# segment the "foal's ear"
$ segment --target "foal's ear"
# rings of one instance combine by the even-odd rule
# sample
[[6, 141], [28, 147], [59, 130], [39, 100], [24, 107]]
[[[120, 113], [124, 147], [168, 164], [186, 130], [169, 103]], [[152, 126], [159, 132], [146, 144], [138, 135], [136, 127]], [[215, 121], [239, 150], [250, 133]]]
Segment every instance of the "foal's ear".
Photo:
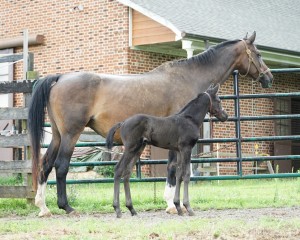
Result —
[[209, 91], [211, 94], [212, 95], [216, 95], [217, 94], [219, 90], [220, 84], [216, 84], [216, 86], [210, 88]]
[[255, 42], [256, 35], [256, 31], [254, 31], [252, 35], [246, 40], [248, 42], [246, 43], [253, 44], [254, 40]]

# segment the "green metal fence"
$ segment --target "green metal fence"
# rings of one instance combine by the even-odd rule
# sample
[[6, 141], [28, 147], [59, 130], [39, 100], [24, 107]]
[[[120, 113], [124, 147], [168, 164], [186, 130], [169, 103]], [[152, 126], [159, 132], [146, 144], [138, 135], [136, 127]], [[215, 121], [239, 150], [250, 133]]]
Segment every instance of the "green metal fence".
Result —
[[[237, 163], [237, 175], [205, 176], [199, 176], [191, 177], [191, 181], [210, 180], [256, 179], [261, 178], [281, 178], [300, 177], [300, 173], [286, 173], [264, 174], [259, 174], [243, 175], [243, 162], [266, 161], [271, 161], [278, 160], [282, 161], [287, 160], [300, 160], [300, 155], [273, 156], [243, 157], [242, 152], [242, 143], [245, 142], [271, 141], [300, 140], [300, 135], [282, 136], [247, 137], [241, 137], [241, 121], [259, 121], [266, 120], [289, 119], [300, 119], [300, 114], [277, 115], [257, 116], [240, 116], [240, 99], [266, 98], [295, 97], [300, 97], [300, 92], [284, 93], [258, 94], [249, 94], [239, 95], [238, 72], [233, 72], [234, 89], [234, 94], [230, 95], [220, 96], [221, 99], [228, 100], [234, 100], [234, 107], [235, 113], [234, 117], [231, 117], [227, 120], [235, 122], [235, 136], [231, 138], [198, 139], [198, 143], [226, 143], [228, 142], [235, 143], [236, 149], [236, 157], [226, 158], [192, 158], [191, 163], [198, 163], [233, 162]], [[155, 177], [143, 178], [141, 172], [141, 165], [162, 164], [166, 164], [168, 159], [162, 159], [160, 160], [139, 160], [136, 165], [137, 173], [137, 178], [131, 178], [131, 182], [166, 182], [166, 177]], [[118, 161], [100, 161], [98, 162], [74, 162], [69, 165], [71, 166], [108, 166], [115, 165]], [[106, 183], [113, 182], [113, 178], [100, 178], [102, 179], [80, 180], [67, 180], [67, 184], [96, 183]], [[273, 69], [270, 71], [274, 74], [276, 79], [276, 73], [293, 73], [300, 72], [300, 68], [292, 68], [290, 69]], [[78, 143], [76, 147], [97, 146], [105, 146], [105, 142], [92, 142], [88, 143]], [[55, 181], [48, 181], [48, 184], [55, 184]], [[212, 121], [217, 121], [216, 119], [212, 119]], [[209, 119], [205, 119], [205, 121], [209, 121]]]

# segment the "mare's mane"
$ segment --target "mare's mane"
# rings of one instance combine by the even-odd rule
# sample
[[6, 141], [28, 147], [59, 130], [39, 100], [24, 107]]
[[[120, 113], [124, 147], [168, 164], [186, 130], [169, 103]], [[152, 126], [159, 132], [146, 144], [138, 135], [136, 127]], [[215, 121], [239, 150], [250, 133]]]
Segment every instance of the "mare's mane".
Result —
[[217, 55], [216, 53], [221, 49], [228, 46], [235, 44], [241, 40], [233, 40], [231, 41], [226, 41], [221, 43], [214, 46], [209, 47], [207, 50], [192, 57], [187, 59], [182, 59], [171, 61], [164, 63], [153, 70], [153, 71], [157, 71], [167, 69], [165, 68], [169, 67], [184, 65], [189, 65], [194, 63], [199, 64], [213, 64]]

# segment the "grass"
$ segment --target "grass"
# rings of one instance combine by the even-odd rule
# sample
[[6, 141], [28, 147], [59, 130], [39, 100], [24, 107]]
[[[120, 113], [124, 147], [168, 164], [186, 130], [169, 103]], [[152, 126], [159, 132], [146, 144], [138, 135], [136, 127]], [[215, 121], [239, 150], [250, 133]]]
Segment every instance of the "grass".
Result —
[[[190, 184], [190, 198], [192, 207], [195, 209], [205, 210], [209, 209], [254, 208], [297, 206], [300, 202], [300, 179], [272, 179], [270, 180], [247, 180], [225, 181], [211, 181], [199, 182]], [[68, 185], [68, 196], [70, 205], [76, 209], [79, 213], [104, 213], [113, 212], [112, 204], [113, 192], [113, 184], [86, 184], [84, 185]], [[166, 205], [163, 199], [163, 195], [165, 183], [131, 183], [131, 188], [133, 203], [135, 207], [138, 211], [143, 211], [159, 209], [165, 209]], [[21, 215], [21, 216], [38, 212], [37, 208], [27, 203], [25, 199], [0, 199], [0, 217], [11, 215]], [[47, 196], [46, 201], [48, 206], [52, 213], [59, 214], [64, 214], [64, 211], [57, 208], [56, 199], [56, 186], [48, 186], [46, 194]], [[122, 209], [125, 210], [124, 204], [125, 200], [123, 187], [121, 187], [121, 199]]]
[[[113, 190], [113, 184], [87, 184], [83, 185], [68, 185], [69, 202], [82, 216], [69, 216], [57, 208], [56, 201], [56, 186], [48, 186], [47, 193], [47, 205], [54, 215], [50, 218], [37, 218], [38, 209], [32, 205], [28, 204], [25, 199], [0, 199], [0, 239], [7, 239], [300, 239], [300, 219], [285, 219], [284, 221], [279, 218], [263, 217], [254, 222], [241, 219], [229, 218], [225, 219], [196, 218], [172, 216], [155, 221], [151, 219], [144, 221], [142, 217], [114, 219], [114, 217], [106, 218], [104, 214], [113, 212], [112, 204]], [[275, 179], [271, 180], [250, 180], [228, 181], [210, 181], [190, 183], [190, 195], [192, 207], [199, 210], [216, 209], [233, 209], [300, 206], [300, 179]], [[165, 183], [150, 183], [131, 183], [133, 203], [138, 212], [150, 210], [165, 209], [166, 205], [163, 199]], [[121, 194], [122, 210], [127, 211], [124, 205], [124, 191], [121, 187]]]

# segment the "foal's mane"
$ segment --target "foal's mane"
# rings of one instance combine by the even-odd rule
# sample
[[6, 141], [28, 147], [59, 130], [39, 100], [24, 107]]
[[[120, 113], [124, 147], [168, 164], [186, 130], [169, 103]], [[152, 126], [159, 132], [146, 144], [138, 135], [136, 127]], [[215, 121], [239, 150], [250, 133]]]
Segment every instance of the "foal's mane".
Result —
[[207, 50], [192, 57], [187, 59], [182, 59], [171, 61], [164, 63], [153, 70], [154, 71], [164, 70], [165, 68], [169, 67], [185, 65], [194, 64], [192, 63], [201, 64], [212, 64], [215, 60], [217, 56], [217, 52], [224, 48], [229, 46], [235, 44], [241, 40], [232, 40], [230, 41], [226, 41], [221, 43], [214, 46], [209, 47]]
[[179, 115], [185, 111], [186, 109], [192, 105], [197, 101], [198, 101], [198, 98], [203, 97], [201, 96], [205, 95], [205, 93], [202, 93], [198, 94], [198, 96], [186, 104], [180, 111], [175, 114], [175, 115]]

